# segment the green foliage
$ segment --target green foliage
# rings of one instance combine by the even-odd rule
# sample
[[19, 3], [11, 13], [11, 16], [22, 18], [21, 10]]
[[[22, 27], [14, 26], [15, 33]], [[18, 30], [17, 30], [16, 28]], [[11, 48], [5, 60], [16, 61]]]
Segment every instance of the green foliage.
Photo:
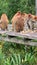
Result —
[[[18, 45], [14, 43], [9, 42], [5, 42], [1, 41], [3, 42], [0, 41], [0, 65], [37, 65], [37, 48], [35, 47], [28, 46], [20, 45], [18, 43]], [[0, 15], [1, 17], [2, 13], [6, 13], [8, 16], [10, 20], [16, 12], [20, 10], [22, 12], [30, 13], [35, 14], [35, 0], [0, 0]], [[5, 37], [7, 35], [1, 35]], [[21, 38], [16, 37], [19, 39]], [[35, 41], [35, 40], [31, 40], [34, 41]], [[36, 41], [36, 42], [37, 42], [37, 41]]]
[[3, 54], [1, 48], [0, 51], [0, 65], [11, 65], [10, 60], [9, 58], [5, 58], [5, 55]]
[[20, 54], [16, 55], [18, 54], [13, 54], [11, 58], [11, 64], [16, 65], [21, 65], [21, 58]]
[[17, 44], [8, 42], [4, 42], [4, 44], [3, 41], [0, 45], [1, 45], [3, 44], [3, 46], [2, 47], [0, 46], [0, 65], [37, 65], [37, 47], [27, 46]]
[[0, 16], [2, 13], [6, 13], [7, 15], [8, 11], [8, 2], [5, 0], [0, 0]]
[[20, 10], [22, 12], [30, 13], [35, 14], [35, 0], [0, 0], [0, 17], [2, 13], [6, 13], [8, 16], [10, 20], [16, 12]]

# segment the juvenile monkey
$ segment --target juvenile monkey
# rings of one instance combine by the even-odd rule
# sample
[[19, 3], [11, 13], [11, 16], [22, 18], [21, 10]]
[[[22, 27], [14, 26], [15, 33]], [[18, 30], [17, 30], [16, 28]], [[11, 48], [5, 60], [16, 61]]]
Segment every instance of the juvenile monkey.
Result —
[[7, 29], [9, 20], [8, 19], [7, 15], [6, 14], [2, 14], [1, 19], [1, 29], [3, 30]]

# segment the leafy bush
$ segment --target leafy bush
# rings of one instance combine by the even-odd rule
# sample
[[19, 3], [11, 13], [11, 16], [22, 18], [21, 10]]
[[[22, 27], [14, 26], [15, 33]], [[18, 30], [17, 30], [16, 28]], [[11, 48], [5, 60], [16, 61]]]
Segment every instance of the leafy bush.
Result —
[[[0, 65], [37, 65], [37, 47], [31, 47], [31, 46], [24, 46], [25, 45], [13, 44], [9, 42], [5, 42], [4, 43], [3, 42], [0, 44]], [[3, 44], [3, 45], [2, 45]]]
[[8, 16], [10, 20], [14, 14], [18, 11], [20, 10], [22, 12], [30, 13], [35, 14], [35, 0], [3, 0], [5, 1], [1, 0], [0, 1], [0, 17], [2, 13], [6, 13]]

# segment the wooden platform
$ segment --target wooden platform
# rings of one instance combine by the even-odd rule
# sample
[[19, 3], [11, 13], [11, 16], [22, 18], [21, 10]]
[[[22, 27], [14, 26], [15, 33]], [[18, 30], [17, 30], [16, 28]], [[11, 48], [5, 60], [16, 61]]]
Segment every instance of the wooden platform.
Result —
[[25, 33], [25, 34], [13, 32], [12, 31], [10, 32], [5, 33], [8, 34], [6, 35], [13, 37], [11, 36], [15, 36], [16, 38], [16, 36], [24, 38], [33, 39], [37, 40], [37, 33]]
[[[0, 36], [0, 40], [3, 41], [1, 40], [5, 41], [12, 42], [19, 44], [29, 45], [33, 46], [37, 46], [37, 42], [33, 42], [32, 40], [37, 40], [37, 32], [35, 33], [36, 32], [32, 33], [25, 33], [27, 34], [18, 33], [11, 31], [6, 31], [0, 30], [0, 33], [1, 35], [4, 34], [2, 35], [6, 34], [5, 38], [4, 36]], [[18, 36], [19, 38], [19, 39], [17, 38]], [[22, 39], [20, 39], [20, 38], [21, 38]]]

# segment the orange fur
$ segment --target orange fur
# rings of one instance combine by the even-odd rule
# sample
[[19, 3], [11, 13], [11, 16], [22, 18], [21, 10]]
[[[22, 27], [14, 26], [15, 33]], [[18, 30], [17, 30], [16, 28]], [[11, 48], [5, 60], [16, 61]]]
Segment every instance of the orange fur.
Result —
[[26, 15], [22, 15], [21, 12], [17, 12], [13, 17], [11, 21], [12, 21], [12, 25], [13, 31], [15, 27], [16, 29], [17, 33], [18, 32], [22, 30], [23, 30], [24, 20], [24, 16]]
[[36, 16], [34, 18], [37, 22], [37, 16]]
[[24, 19], [24, 23], [26, 19], [27, 19], [28, 15], [29, 14], [23, 13], [21, 14], [23, 19]]
[[7, 30], [9, 20], [8, 19], [6, 14], [2, 14], [1, 19], [1, 29], [5, 30], [6, 28]]
[[15, 24], [15, 28], [16, 32], [18, 32], [23, 31], [24, 27], [24, 20], [20, 18], [19, 17], [19, 21], [18, 19]]
[[16, 22], [21, 16], [21, 12], [19, 10], [13, 17], [11, 21], [12, 23], [12, 27], [14, 30], [14, 25]]

